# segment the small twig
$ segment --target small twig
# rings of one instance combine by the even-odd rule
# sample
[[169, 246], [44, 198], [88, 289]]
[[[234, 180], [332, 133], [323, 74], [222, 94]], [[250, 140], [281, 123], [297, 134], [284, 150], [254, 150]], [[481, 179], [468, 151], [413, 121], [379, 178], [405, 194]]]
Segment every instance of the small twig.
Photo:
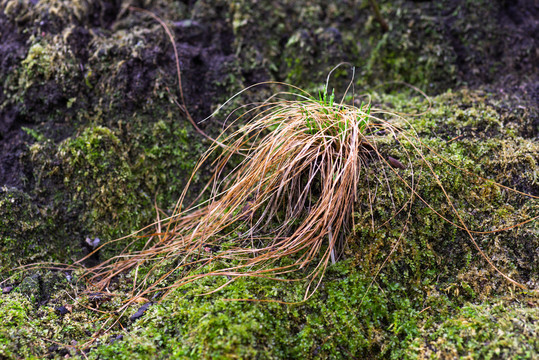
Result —
[[389, 31], [389, 27], [387, 23], [382, 16], [378, 5], [376, 1], [377, 0], [369, 0], [369, 2], [375, 15], [376, 20], [379, 22], [382, 28], [383, 32], [385, 32]]
[[447, 144], [448, 144], [454, 141], [459, 139], [459, 138], [463, 137], [462, 133], [461, 135], [459, 135], [455, 137], [448, 141], [447, 140]]
[[[173, 48], [175, 58], [176, 70], [178, 81], [178, 86], [180, 94], [181, 104], [174, 99], [174, 101], [181, 110], [185, 115], [190, 123], [192, 124], [196, 131], [205, 137], [213, 141], [216, 141], [209, 136], [203, 131], [199, 128], [197, 124], [192, 117], [187, 107], [183, 92], [181, 76], [180, 64], [179, 57], [177, 49], [174, 38], [172, 33], [166, 24], [162, 19], [152, 12], [141, 8], [130, 6], [129, 9], [133, 11], [144, 13], [150, 16], [159, 23], [166, 33]], [[170, 94], [170, 92], [167, 86], [167, 90]]]
[[331, 260], [332, 264], [334, 264], [336, 263], [335, 254], [335, 250], [333, 246], [331, 245], [332, 241], [332, 228], [330, 224], [329, 227], [329, 231], [328, 235], [329, 241], [329, 245], [331, 248], [330, 257], [331, 255]]
[[429, 306], [425, 308], [418, 313], [418, 315], [431, 308], [430, 306]]

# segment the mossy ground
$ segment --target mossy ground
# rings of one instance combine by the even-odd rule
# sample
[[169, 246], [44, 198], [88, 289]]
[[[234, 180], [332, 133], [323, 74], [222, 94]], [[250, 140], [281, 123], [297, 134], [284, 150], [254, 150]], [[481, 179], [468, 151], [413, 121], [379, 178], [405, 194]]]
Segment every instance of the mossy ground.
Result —
[[[518, 51], [498, 53], [509, 40], [496, 25], [497, 14], [508, 6], [499, 3], [378, 1], [391, 30], [383, 34], [366, 1], [329, 4], [320, 1], [298, 2], [199, 1], [187, 4], [165, 1], [146, 1], [141, 4], [171, 22], [179, 46], [187, 104], [197, 119], [204, 118], [236, 91], [261, 80], [284, 80], [316, 92], [333, 66], [344, 60], [357, 65], [355, 91], [370, 91], [374, 105], [408, 113], [427, 110], [427, 102], [405, 87], [387, 81], [406, 81], [434, 95], [432, 108], [423, 116], [408, 117], [420, 140], [437, 152], [424, 153], [470, 230], [491, 230], [510, 226], [538, 213], [537, 201], [506, 191], [448, 165], [441, 156], [471, 172], [528, 193], [539, 194], [537, 104], [530, 100], [529, 85], [536, 75], [530, 68], [534, 54], [525, 51], [528, 38], [515, 43]], [[1, 115], [12, 122], [2, 123], [2, 147], [11, 153], [0, 172], [7, 185], [0, 190], [0, 268], [3, 280], [14, 266], [42, 261], [74, 262], [88, 251], [83, 239], [98, 237], [104, 242], [138, 229], [156, 219], [155, 205], [170, 212], [199, 156], [210, 144], [195, 132], [171, 100], [177, 92], [171, 47], [159, 26], [149, 18], [97, 0], [67, 6], [65, 1], [2, 1], [1, 25], [13, 31], [1, 34], [15, 49], [2, 65]], [[130, 308], [107, 334], [101, 334], [86, 355], [90, 358], [469, 358], [533, 358], [539, 350], [537, 296], [508, 285], [480, 256], [463, 231], [447, 223], [416, 198], [409, 218], [404, 212], [391, 219], [396, 205], [406, 202], [411, 192], [390, 172], [386, 184], [380, 187], [374, 208], [359, 203], [354, 216], [355, 227], [342, 260], [330, 266], [319, 290], [308, 301], [293, 305], [224, 299], [262, 299], [301, 300], [305, 284], [243, 278], [212, 295], [198, 296], [219, 286], [225, 279], [209, 278], [177, 290], [159, 303], [153, 304], [139, 320], [128, 320], [137, 307]], [[76, 354], [108, 317], [87, 307], [113, 311], [128, 295], [132, 274], [123, 274], [114, 287], [119, 297], [103, 303], [87, 296], [76, 296], [84, 283], [79, 274], [44, 270], [19, 273], [2, 285], [15, 287], [0, 297], [0, 358], [58, 358]], [[539, 284], [539, 228], [535, 221], [509, 231], [474, 237], [500, 270], [535, 290]], [[432, 175], [416, 156], [412, 160], [414, 175], [421, 180], [416, 191], [438, 211], [456, 221]], [[390, 136], [379, 143], [383, 153], [404, 161], [403, 153]], [[505, 70], [523, 81], [522, 87], [501, 87], [496, 74]], [[224, 116], [201, 124], [207, 133], [218, 135]], [[264, 98], [272, 89], [262, 88], [238, 100], [236, 104]], [[346, 88], [350, 73], [338, 72], [333, 81], [337, 90]], [[193, 200], [210, 172], [200, 172], [189, 196]], [[369, 289], [374, 275], [398, 240], [398, 246]], [[123, 243], [101, 250], [100, 260], [118, 252]], [[477, 20], [483, 10], [496, 16], [481, 26]], [[71, 312], [60, 316], [57, 307], [71, 305]], [[521, 9], [520, 18], [525, 23], [531, 9]], [[411, 166], [400, 173], [410, 179]], [[410, 145], [399, 139], [402, 148]]]

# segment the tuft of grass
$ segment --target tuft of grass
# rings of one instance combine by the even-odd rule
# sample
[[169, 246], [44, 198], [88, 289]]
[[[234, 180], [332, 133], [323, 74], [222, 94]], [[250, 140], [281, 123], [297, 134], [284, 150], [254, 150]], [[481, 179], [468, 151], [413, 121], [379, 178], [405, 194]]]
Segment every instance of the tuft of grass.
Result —
[[[211, 276], [227, 277], [227, 282], [207, 291], [212, 293], [245, 276], [267, 278], [285, 281], [307, 281], [303, 299], [308, 299], [318, 288], [329, 263], [335, 261], [345, 248], [347, 236], [353, 226], [351, 215], [357, 203], [372, 208], [378, 187], [387, 185], [394, 211], [389, 221], [401, 213], [408, 214], [399, 231], [398, 239], [384, 262], [374, 273], [373, 281], [399, 245], [408, 224], [414, 201], [419, 200], [444, 220], [463, 230], [481, 255], [495, 271], [514, 285], [523, 286], [498, 269], [483, 252], [473, 234], [493, 233], [504, 229], [485, 232], [469, 230], [425, 153], [436, 152], [421, 141], [404, 117], [360, 102], [358, 107], [335, 101], [334, 93], [328, 94], [327, 85], [317, 98], [307, 93], [280, 92], [243, 113], [230, 123], [221, 139], [215, 141], [196, 167], [193, 176], [212, 158], [213, 177], [204, 190], [210, 193], [208, 200], [194, 206], [185, 206], [184, 201], [189, 185], [184, 190], [171, 217], [157, 220], [153, 233], [142, 235], [135, 234], [133, 244], [144, 238], [146, 242], [142, 250], [128, 247], [119, 255], [87, 271], [87, 277], [92, 285], [100, 291], [106, 290], [118, 274], [131, 270], [133, 278], [132, 298], [125, 303], [124, 309], [138, 299], [161, 295], [200, 279]], [[411, 163], [420, 164], [432, 178], [426, 180], [438, 186], [447, 202], [446, 211], [436, 210], [416, 190], [420, 179]], [[377, 145], [390, 138], [404, 162], [383, 154]], [[388, 175], [396, 177], [404, 184], [406, 194], [394, 197], [389, 186]], [[440, 160], [472, 176], [468, 171], [440, 156]], [[220, 264], [210, 270], [204, 270], [208, 264]], [[246, 117], [251, 117], [242, 127], [238, 124]], [[238, 164], [229, 172], [231, 162]], [[302, 274], [292, 279], [290, 273]], [[497, 184], [506, 189], [519, 192]]]
[[[192, 176], [220, 151], [213, 163], [213, 175], [203, 192], [210, 190], [210, 198], [197, 206], [184, 206], [184, 200], [189, 190], [189, 181], [171, 216], [162, 220], [159, 213], [155, 232], [141, 236], [148, 239], [140, 251], [129, 246], [120, 254], [88, 270], [87, 277], [92, 285], [100, 291], [107, 289], [117, 274], [132, 270], [134, 279], [132, 297], [123, 308], [155, 292], [168, 294], [172, 290], [208, 276], [227, 276], [228, 281], [210, 292], [216, 291], [242, 277], [251, 276], [293, 281], [279, 277], [303, 269], [307, 285], [303, 300], [308, 299], [319, 286], [330, 260], [334, 263], [337, 257], [343, 250], [355, 203], [370, 204], [371, 210], [378, 186], [388, 186], [387, 173], [393, 172], [406, 186], [408, 193], [405, 202], [396, 205], [392, 198], [395, 216], [404, 211], [408, 214], [397, 241], [384, 262], [376, 272], [374, 279], [399, 244], [408, 224], [413, 203], [416, 198], [444, 220], [465, 231], [480, 254], [495, 271], [512, 284], [525, 288], [496, 267], [474, 239], [474, 233], [486, 234], [506, 229], [483, 232], [469, 229], [424, 153], [435, 151], [421, 141], [405, 118], [395, 113], [360, 103], [359, 107], [343, 103], [348, 89], [340, 103], [336, 103], [334, 92], [327, 94], [330, 72], [324, 90], [317, 99], [293, 85], [283, 84], [300, 93], [279, 92], [260, 104], [242, 113], [225, 130], [221, 139], [216, 140], [200, 161]], [[432, 174], [432, 180], [441, 190], [455, 221], [435, 209], [416, 192], [418, 181], [411, 166], [413, 157]], [[392, 136], [402, 156], [407, 159], [408, 167], [396, 158], [385, 156], [376, 148], [379, 138]], [[198, 132], [209, 139], [190, 115], [183, 97], [178, 55], [175, 49], [181, 103], [176, 103]], [[162, 25], [173, 45], [173, 35], [161, 19], [145, 10], [133, 9], [149, 14]], [[222, 267], [209, 271], [201, 271], [207, 264], [221, 262]], [[244, 157], [231, 172], [226, 172], [236, 156]], [[469, 173], [449, 160], [442, 158], [444, 162], [464, 172]], [[364, 188], [359, 188], [365, 175], [371, 179]], [[234, 130], [246, 117], [250, 117], [246, 124]], [[527, 194], [499, 185], [504, 188], [523, 195]], [[137, 233], [132, 245], [141, 237]], [[352, 98], [352, 105], [359, 100]]]
[[[138, 284], [140, 291], [137, 296], [145, 296], [150, 292], [161, 291], [155, 286], [174, 274], [179, 279], [167, 288], [175, 288], [205, 276], [226, 275], [233, 281], [242, 276], [274, 277], [307, 267], [316, 259], [316, 264], [305, 277], [310, 280], [305, 294], [306, 298], [316, 289], [330, 260], [334, 262], [343, 247], [345, 235], [350, 229], [350, 217], [355, 203], [360, 197], [358, 186], [365, 167], [377, 159], [376, 138], [381, 131], [394, 133], [398, 130], [388, 122], [376, 117], [369, 103], [358, 107], [335, 102], [334, 97], [325, 91], [317, 99], [305, 93], [296, 95], [296, 99], [289, 100], [290, 93], [278, 94], [247, 112], [253, 119], [212, 146], [197, 166], [195, 172], [216, 152], [223, 150], [213, 163], [214, 173], [208, 189], [211, 193], [210, 199], [200, 205], [183, 210], [183, 200], [188, 190], [188, 186], [179, 201], [172, 217], [156, 224], [157, 231], [149, 236], [145, 248], [139, 251], [127, 251], [89, 271], [95, 274], [89, 279], [103, 290], [117, 274], [132, 268], [137, 269], [144, 263], [155, 263]], [[151, 273], [170, 258], [177, 259], [177, 266], [150, 284]], [[217, 260], [223, 260], [228, 266], [208, 273], [196, 273], [197, 269]], [[232, 158], [239, 155], [244, 159], [228, 174], [224, 172]], [[286, 265], [275, 265], [284, 257], [295, 259]], [[228, 129], [238, 126], [235, 120]]]

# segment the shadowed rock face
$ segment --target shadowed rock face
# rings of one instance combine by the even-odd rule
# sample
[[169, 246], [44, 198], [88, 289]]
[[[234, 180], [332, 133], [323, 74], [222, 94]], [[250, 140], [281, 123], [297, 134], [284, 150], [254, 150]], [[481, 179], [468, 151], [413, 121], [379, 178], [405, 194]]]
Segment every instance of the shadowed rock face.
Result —
[[[25, 149], [23, 135], [19, 132], [11, 131], [13, 127], [17, 127], [20, 122], [18, 118], [18, 109], [16, 105], [4, 107], [0, 110], [0, 183], [9, 186], [21, 186], [22, 166], [20, 163], [20, 157]], [[16, 67], [26, 54], [27, 48], [25, 45], [26, 37], [19, 33], [16, 25], [9, 21], [3, 13], [0, 13], [0, 28], [2, 28], [0, 35], [0, 70], [4, 79], [9, 74], [13, 72]], [[4, 104], [6, 102], [9, 90], [3, 87], [0, 93], [0, 103]]]

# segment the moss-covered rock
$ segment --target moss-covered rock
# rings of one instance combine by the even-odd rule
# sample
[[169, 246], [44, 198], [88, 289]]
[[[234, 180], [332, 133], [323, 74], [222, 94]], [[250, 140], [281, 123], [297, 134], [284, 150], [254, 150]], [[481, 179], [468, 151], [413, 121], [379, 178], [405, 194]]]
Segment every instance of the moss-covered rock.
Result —
[[65, 240], [60, 237], [65, 234], [63, 229], [58, 227], [56, 222], [58, 218], [50, 208], [36, 205], [28, 195], [16, 189], [3, 187], [0, 191], [0, 248], [1, 254], [0, 271], [6, 271], [17, 266], [41, 260], [67, 259], [73, 250], [62, 246]]
[[[182, 2], [163, 0], [129, 2], [152, 10], [168, 23], [178, 46], [186, 106], [199, 122], [236, 92], [253, 83], [266, 80], [289, 81], [315, 94], [325, 82], [329, 70], [344, 60], [356, 65], [354, 91], [369, 89], [373, 105], [409, 114], [399, 125], [407, 132], [379, 139], [381, 155], [397, 158], [407, 167], [394, 172], [373, 159], [365, 170], [364, 199], [355, 206], [354, 230], [348, 237], [342, 260], [330, 266], [319, 288], [310, 299], [294, 304], [255, 301], [267, 299], [297, 302], [303, 299], [306, 283], [241, 278], [215, 294], [203, 295], [228, 281], [224, 278], [209, 278], [181, 287], [157, 304], [158, 295], [140, 319], [130, 320], [138, 306], [114, 313], [130, 295], [135, 272], [122, 274], [111, 284], [112, 298], [90, 292], [77, 272], [40, 271], [10, 272], [15, 266], [43, 261], [74, 262], [90, 250], [84, 239], [98, 237], [104, 242], [135, 231], [170, 212], [209, 141], [196, 132], [172, 100], [178, 96], [174, 50], [160, 25], [143, 13], [129, 10], [126, 2], [42, 0], [1, 1], [0, 28], [0, 180], [9, 185], [0, 189], [0, 318], [0, 358], [33, 358], [74, 356], [96, 358], [416, 358], [533, 356], [538, 352], [535, 292], [539, 283], [539, 229], [536, 221], [524, 222], [538, 214], [537, 200], [479, 178], [484, 177], [525, 193], [538, 195], [537, 164], [539, 124], [535, 85], [537, 77], [534, 29], [535, 5], [524, 2], [460, 2], [377, 1], [390, 29], [384, 34], [368, 2], [212, 1]], [[471, 230], [497, 233], [472, 233], [474, 240], [496, 267], [530, 289], [524, 292], [510, 285], [483, 259], [459, 219]], [[264, 99], [279, 86], [264, 86], [242, 94], [229, 107]], [[226, 120], [226, 107], [218, 116], [198, 125], [207, 133], [217, 137]], [[343, 93], [352, 74], [343, 66], [332, 74], [330, 86]], [[196, 175], [187, 200], [195, 199], [211, 172], [208, 166]], [[432, 108], [420, 95], [392, 81], [404, 81], [420, 87], [432, 96]], [[104, 247], [94, 262], [118, 253], [126, 242]], [[398, 176], [414, 185], [414, 193]], [[481, 88], [462, 88], [463, 83]], [[160, 275], [171, 269], [165, 264]]]
[[[353, 235], [348, 240], [347, 259], [329, 267], [320, 287], [308, 301], [290, 305], [259, 301], [269, 299], [291, 302], [302, 301], [305, 283], [242, 278], [213, 295], [203, 295], [227, 282], [226, 278], [208, 278], [180, 288], [159, 303], [151, 305], [139, 320], [128, 320], [138, 309], [132, 305], [119, 319], [122, 325], [116, 325], [94, 343], [98, 347], [87, 354], [94, 358], [163, 357], [225, 358], [235, 355], [246, 358], [295, 358], [406, 357], [466, 355], [488, 342], [483, 354], [503, 353], [515, 348], [525, 356], [537, 347], [533, 337], [521, 327], [507, 326], [508, 339], [491, 330], [490, 311], [508, 307], [523, 324], [536, 315], [533, 306], [520, 310], [511, 305], [512, 300], [527, 301], [529, 294], [514, 291], [483, 259], [464, 231], [441, 219], [440, 214], [460, 225], [448, 202], [420, 155], [424, 156], [443, 185], [451, 201], [469, 228], [476, 231], [493, 230], [513, 225], [537, 213], [537, 201], [499, 188], [488, 181], [481, 180], [466, 171], [503, 182], [514, 172], [521, 174], [521, 187], [536, 192], [531, 155], [537, 153], [536, 143], [516, 136], [510, 137], [511, 129], [502, 127], [502, 114], [494, 107], [476, 104], [475, 111], [461, 111], [468, 98], [481, 94], [467, 91], [444, 94], [432, 99], [432, 109], [425, 116], [409, 118], [425, 150], [410, 158], [409, 167], [399, 173], [407, 180], [414, 173], [416, 195], [411, 209], [395, 213], [412, 196], [408, 187], [394, 174], [387, 172], [375, 200], [358, 204]], [[72, 202], [91, 203], [95, 210], [93, 221], [109, 231], [116, 229], [113, 208], [121, 222], [135, 226], [144, 219], [142, 211], [130, 212], [131, 204], [114, 202], [122, 183], [135, 183], [139, 192], [127, 191], [119, 200], [142, 202], [141, 190], [160, 182], [132, 163], [121, 133], [102, 127], [90, 127], [77, 137], [61, 144], [57, 153], [60, 168], [49, 178], [60, 174]], [[474, 239], [499, 269], [533, 289], [538, 279], [537, 259], [532, 250], [538, 246], [536, 221], [519, 226], [518, 231], [474, 235]], [[85, 310], [85, 303], [109, 312], [125, 300], [134, 272], [121, 277], [111, 290], [121, 295], [112, 303], [96, 303], [84, 297], [70, 300], [58, 290], [50, 295], [49, 304], [73, 303], [74, 311], [60, 321], [69, 332], [51, 333], [51, 339], [84, 344], [92, 338], [85, 331], [97, 331], [104, 321], [99, 314]], [[427, 101], [406, 101], [407, 96], [373, 96], [374, 101], [381, 101], [399, 111], [421, 110], [427, 106]], [[396, 147], [393, 136], [379, 142], [380, 152], [407, 161], [401, 149], [410, 149], [406, 139], [398, 137], [400, 145]], [[168, 135], [181, 140], [181, 133], [172, 133], [166, 120], [154, 123], [151, 139], [158, 138], [169, 144]], [[27, 285], [34, 279], [39, 283], [39, 278], [29, 274], [18, 287], [30, 299], [42, 298], [42, 293]], [[32, 350], [32, 335], [20, 335], [18, 345], [30, 354], [46, 354], [46, 349]], [[166, 174], [168, 155], [155, 162], [149, 150], [137, 153]], [[100, 193], [104, 181], [114, 181], [116, 192]], [[52, 350], [53, 355], [82, 350], [63, 346]], [[509, 297], [494, 308], [487, 304], [500, 295]], [[478, 324], [475, 335], [467, 333], [468, 323]], [[446, 135], [435, 134], [442, 124], [449, 124]], [[79, 322], [83, 319], [96, 321], [91, 329]], [[503, 159], [507, 159], [504, 172], [497, 171]], [[28, 333], [40, 333], [42, 323]], [[170, 147], [165, 154], [174, 155], [176, 147]], [[78, 222], [87, 223], [90, 218], [80, 217]], [[449, 165], [443, 158], [457, 164], [459, 168]], [[229, 301], [225, 299], [242, 299], [250, 301]], [[372, 164], [373, 171], [381, 165]], [[163, 264], [162, 275], [168, 270]], [[151, 197], [146, 205], [151, 209]]]

